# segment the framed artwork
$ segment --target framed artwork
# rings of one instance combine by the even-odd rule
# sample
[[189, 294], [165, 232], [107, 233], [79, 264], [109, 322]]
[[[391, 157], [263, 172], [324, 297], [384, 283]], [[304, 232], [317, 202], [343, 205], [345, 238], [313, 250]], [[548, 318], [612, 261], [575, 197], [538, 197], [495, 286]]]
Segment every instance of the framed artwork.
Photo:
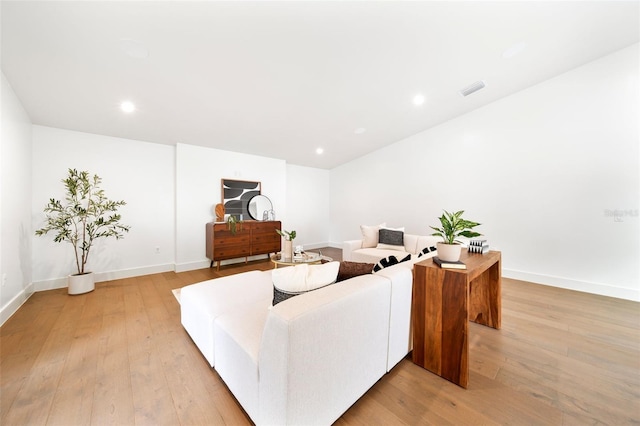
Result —
[[221, 184], [222, 204], [224, 205], [225, 213], [225, 219], [229, 216], [233, 216], [238, 220], [247, 220], [251, 219], [248, 209], [249, 200], [255, 196], [261, 194], [261, 182], [236, 180], [221, 178]]

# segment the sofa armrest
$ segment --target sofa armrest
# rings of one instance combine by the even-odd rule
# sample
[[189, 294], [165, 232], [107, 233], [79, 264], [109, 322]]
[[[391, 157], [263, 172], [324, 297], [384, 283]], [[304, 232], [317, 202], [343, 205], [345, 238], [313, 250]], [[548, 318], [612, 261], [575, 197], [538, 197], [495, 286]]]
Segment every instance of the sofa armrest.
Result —
[[342, 253], [342, 261], [352, 261], [352, 255], [353, 251], [362, 248], [362, 240], [349, 240], [343, 242]]
[[335, 285], [294, 297], [271, 308], [262, 337], [258, 359], [259, 377], [260, 424], [294, 425], [299, 424], [332, 424], [386, 372], [389, 325], [391, 282], [387, 277], [367, 275], [353, 278]]

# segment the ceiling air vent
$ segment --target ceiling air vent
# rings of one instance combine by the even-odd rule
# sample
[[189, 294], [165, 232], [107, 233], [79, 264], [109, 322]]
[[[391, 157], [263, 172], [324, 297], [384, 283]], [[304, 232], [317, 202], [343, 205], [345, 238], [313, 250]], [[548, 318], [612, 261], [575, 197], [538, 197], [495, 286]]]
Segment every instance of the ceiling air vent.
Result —
[[463, 96], [467, 96], [485, 87], [486, 85], [484, 81], [480, 80], [480, 81], [475, 82], [468, 86], [462, 89], [461, 89], [459, 93]]

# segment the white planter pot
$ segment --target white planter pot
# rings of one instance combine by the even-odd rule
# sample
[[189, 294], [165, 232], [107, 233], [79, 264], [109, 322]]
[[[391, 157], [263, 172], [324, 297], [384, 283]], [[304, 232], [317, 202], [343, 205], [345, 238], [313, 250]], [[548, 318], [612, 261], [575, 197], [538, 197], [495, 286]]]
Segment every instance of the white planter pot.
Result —
[[68, 294], [73, 295], [81, 294], [89, 292], [95, 290], [95, 278], [92, 272], [87, 273], [70, 275], [68, 279]]
[[437, 257], [444, 261], [455, 262], [459, 260], [461, 253], [462, 245], [458, 244], [437, 243]]

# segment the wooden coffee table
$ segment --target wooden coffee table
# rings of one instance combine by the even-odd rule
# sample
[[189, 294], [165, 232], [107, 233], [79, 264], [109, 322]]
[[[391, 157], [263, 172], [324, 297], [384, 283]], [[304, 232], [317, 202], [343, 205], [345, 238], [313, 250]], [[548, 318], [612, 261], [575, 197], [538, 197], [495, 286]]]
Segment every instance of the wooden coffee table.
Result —
[[468, 365], [469, 355], [468, 320], [497, 329], [501, 328], [501, 252], [491, 251], [485, 254], [470, 254], [464, 249], [460, 260], [466, 264], [467, 270], [445, 269], [441, 268], [430, 259], [414, 264], [413, 299], [412, 303], [413, 347], [412, 359], [414, 363], [463, 387], [467, 387], [469, 378]]

